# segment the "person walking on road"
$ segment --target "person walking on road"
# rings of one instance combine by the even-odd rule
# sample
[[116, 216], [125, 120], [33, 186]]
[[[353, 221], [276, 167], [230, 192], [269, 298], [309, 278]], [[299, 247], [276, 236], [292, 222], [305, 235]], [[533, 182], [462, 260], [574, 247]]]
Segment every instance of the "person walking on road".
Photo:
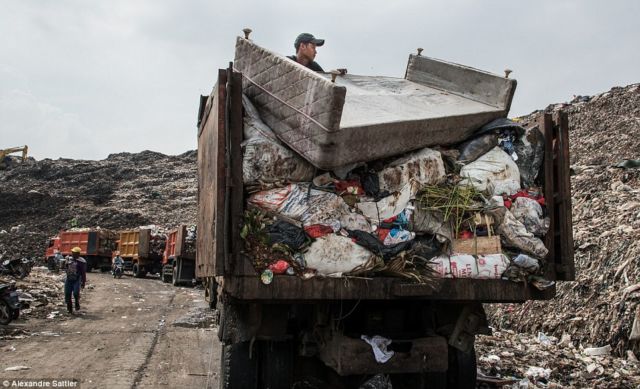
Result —
[[81, 251], [81, 247], [74, 247], [71, 251], [72, 255], [65, 260], [64, 269], [66, 273], [66, 277], [64, 289], [66, 306], [69, 313], [73, 313], [72, 294], [75, 301], [75, 309], [77, 312], [80, 308], [79, 300], [80, 298], [80, 288], [84, 289], [86, 282], [86, 260], [80, 256]]

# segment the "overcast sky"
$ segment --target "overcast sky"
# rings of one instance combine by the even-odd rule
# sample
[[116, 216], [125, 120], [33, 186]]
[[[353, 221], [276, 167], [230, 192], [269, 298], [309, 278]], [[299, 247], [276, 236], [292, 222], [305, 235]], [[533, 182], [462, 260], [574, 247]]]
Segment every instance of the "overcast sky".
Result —
[[209, 94], [218, 70], [233, 60], [235, 38], [245, 26], [253, 29], [252, 39], [260, 45], [285, 55], [293, 53], [293, 41], [299, 32], [310, 32], [327, 41], [318, 51], [317, 61], [326, 69], [345, 67], [352, 74], [404, 76], [408, 54], [423, 46], [426, 55], [502, 74], [505, 68], [514, 69], [511, 77], [519, 80], [510, 116], [525, 114], [552, 103], [570, 100], [573, 94], [593, 94], [640, 81], [640, 1], [554, 0], [532, 1], [495, 0], [389, 1], [292, 1], [64, 0], [0, 0], [0, 148], [29, 144], [31, 155], [38, 159], [62, 157], [96, 159], [121, 151], [136, 152], [147, 149], [175, 155], [196, 148], [196, 116], [200, 94]]

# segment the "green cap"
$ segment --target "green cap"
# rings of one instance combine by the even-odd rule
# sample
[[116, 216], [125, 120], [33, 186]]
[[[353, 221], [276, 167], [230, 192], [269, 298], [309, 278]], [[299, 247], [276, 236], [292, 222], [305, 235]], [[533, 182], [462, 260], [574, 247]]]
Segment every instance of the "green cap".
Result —
[[325, 40], [323, 39], [319, 39], [315, 38], [312, 34], [308, 33], [302, 33], [297, 36], [297, 37], [294, 43], [294, 46], [296, 50], [297, 50], [300, 44], [303, 43], [313, 43], [317, 46], [321, 46], [324, 44]]

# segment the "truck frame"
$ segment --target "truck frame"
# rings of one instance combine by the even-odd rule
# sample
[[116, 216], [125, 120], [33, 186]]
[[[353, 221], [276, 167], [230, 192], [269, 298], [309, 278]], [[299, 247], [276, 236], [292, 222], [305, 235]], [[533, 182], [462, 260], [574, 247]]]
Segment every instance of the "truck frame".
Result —
[[[219, 340], [223, 343], [221, 359], [221, 388], [289, 388], [294, 379], [307, 375], [321, 379], [332, 387], [357, 387], [367, 376], [379, 373], [389, 373], [396, 387], [426, 387], [459, 388], [474, 387], [476, 378], [475, 335], [490, 333], [482, 303], [520, 303], [530, 300], [548, 300], [556, 296], [555, 286], [541, 291], [528, 284], [502, 280], [442, 279], [435, 285], [425, 285], [393, 277], [355, 278], [313, 278], [308, 280], [277, 274], [269, 286], [262, 283], [246, 254], [240, 234], [244, 211], [244, 192], [242, 174], [243, 113], [242, 109], [243, 75], [230, 64], [229, 69], [219, 69], [217, 82], [210, 96], [201, 96], [198, 118], [198, 228], [196, 276], [204, 280], [206, 299], [220, 312]], [[568, 121], [566, 113], [559, 112], [554, 115], [543, 114], [538, 124], [545, 137], [545, 161], [542, 169], [544, 188], [551, 225], [544, 240], [548, 251], [545, 277], [552, 280], [574, 280], [573, 248], [569, 170]], [[386, 364], [377, 363], [369, 346], [359, 338], [363, 334], [384, 336], [393, 340], [390, 347], [397, 354]]]
[[195, 254], [187, 251], [186, 248], [187, 225], [180, 225], [182, 226], [168, 232], [162, 264], [162, 278], [163, 282], [172, 282], [173, 285], [191, 285], [195, 277]]

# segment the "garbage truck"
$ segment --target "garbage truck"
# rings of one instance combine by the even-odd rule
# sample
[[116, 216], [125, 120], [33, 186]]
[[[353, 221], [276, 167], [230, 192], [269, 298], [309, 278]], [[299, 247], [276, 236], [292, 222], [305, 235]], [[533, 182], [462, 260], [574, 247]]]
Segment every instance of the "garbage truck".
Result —
[[162, 269], [162, 260], [166, 238], [165, 234], [150, 228], [144, 227], [130, 230], [120, 231], [117, 243], [117, 249], [124, 262], [124, 269], [133, 273], [134, 277], [139, 278], [143, 278], [149, 273], [160, 273]]
[[55, 256], [55, 252], [58, 251], [64, 256], [71, 255], [71, 249], [77, 246], [81, 248], [81, 255], [87, 262], [87, 271], [91, 271], [94, 269], [99, 269], [104, 272], [110, 270], [112, 253], [116, 246], [117, 235], [115, 231], [103, 229], [77, 229], [73, 230], [61, 231], [55, 236], [49, 239], [47, 248], [45, 252], [46, 263]]
[[[218, 336], [222, 344], [220, 379], [222, 388], [288, 388], [297, 382], [320, 382], [317, 387], [356, 388], [382, 374], [398, 388], [474, 388], [476, 381], [475, 336], [491, 333], [482, 304], [553, 299], [557, 282], [575, 279], [569, 172], [568, 123], [566, 113], [542, 114], [535, 127], [544, 136], [537, 180], [541, 185], [548, 231], [542, 238], [532, 237], [542, 244], [538, 274], [545, 284], [509, 280], [501, 270], [487, 277], [476, 271], [487, 256], [467, 255], [474, 262], [454, 269], [453, 255], [448, 256], [447, 271], [432, 280], [394, 275], [388, 260], [383, 263], [384, 272], [321, 275], [309, 269], [314, 245], [340, 239], [345, 246], [353, 243], [355, 235], [339, 236], [346, 229], [329, 225], [329, 233], [293, 255], [290, 249], [273, 253], [249, 249], [247, 236], [256, 202], [244, 180], [247, 168], [254, 168], [245, 158], [248, 106], [242, 102], [248, 98], [282, 144], [312, 166], [313, 185], [302, 186], [300, 202], [318, 195], [316, 178], [329, 171], [332, 178], [345, 166], [381, 161], [426, 147], [457, 148], [490, 122], [507, 117], [517, 81], [472, 68], [411, 53], [404, 78], [351, 75], [344, 71], [318, 73], [257, 45], [246, 36], [237, 38], [235, 60], [219, 71], [211, 95], [201, 96], [198, 117], [198, 224], [196, 276], [204, 281], [206, 299], [221, 315]], [[294, 211], [282, 206], [255, 224], [258, 229], [276, 219], [305, 225]], [[394, 193], [373, 204], [373, 208], [394, 207], [401, 201], [402, 193]], [[262, 197], [280, 205], [291, 192], [267, 192]], [[350, 251], [335, 254], [336, 261], [350, 261], [359, 248], [348, 246]], [[505, 199], [500, 205], [504, 220], [496, 229], [504, 232], [509, 214]], [[497, 241], [489, 234], [486, 247], [503, 244], [515, 244], [502, 236]], [[402, 174], [419, 174], [419, 165], [405, 165]], [[401, 255], [394, 263], [415, 264], [418, 259]], [[314, 257], [328, 260], [333, 254], [327, 249]], [[255, 239], [256, 247], [266, 247], [263, 239]], [[472, 230], [480, 242], [480, 228]], [[313, 229], [305, 227], [306, 240]], [[513, 155], [498, 148], [496, 152]]]
[[195, 258], [196, 230], [195, 226], [182, 225], [168, 232], [165, 247], [162, 263], [162, 278], [163, 282], [172, 282], [173, 285], [181, 285], [185, 284], [192, 285], [195, 278]]

